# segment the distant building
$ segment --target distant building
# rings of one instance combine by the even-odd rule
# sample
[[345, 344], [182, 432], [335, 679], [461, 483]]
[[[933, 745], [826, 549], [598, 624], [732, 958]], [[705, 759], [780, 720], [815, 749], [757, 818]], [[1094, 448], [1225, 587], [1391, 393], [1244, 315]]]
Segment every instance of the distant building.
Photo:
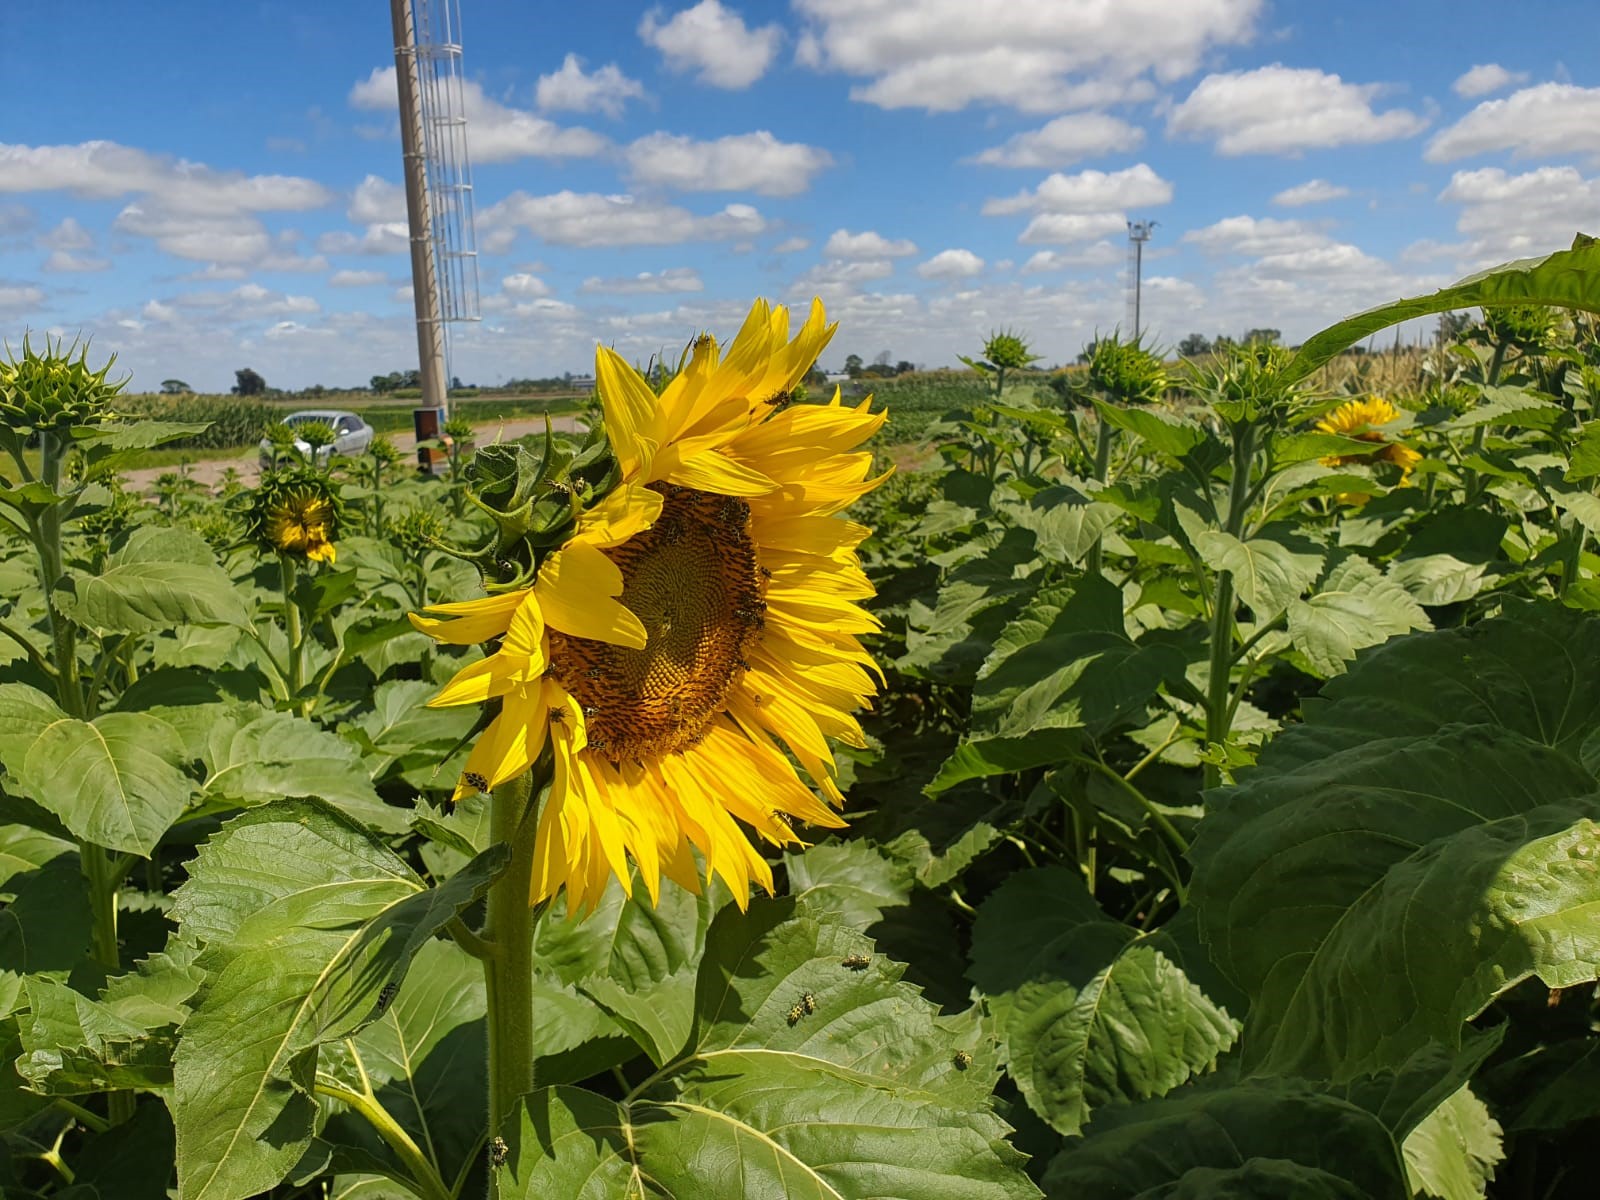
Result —
[[570, 376], [568, 383], [572, 389], [578, 391], [594, 391], [596, 384], [594, 376], [584, 376]]
[[832, 385], [849, 382], [851, 377], [847, 373], [841, 372], [836, 373], [830, 373], [825, 376], [826, 383]]

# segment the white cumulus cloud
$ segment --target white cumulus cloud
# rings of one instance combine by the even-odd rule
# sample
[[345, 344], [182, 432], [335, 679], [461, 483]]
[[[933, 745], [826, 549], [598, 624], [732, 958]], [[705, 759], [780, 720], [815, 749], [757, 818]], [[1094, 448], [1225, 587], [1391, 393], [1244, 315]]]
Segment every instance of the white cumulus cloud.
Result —
[[587, 294], [658, 295], [697, 293], [704, 290], [704, 284], [698, 272], [691, 267], [665, 269], [659, 272], [642, 272], [633, 276], [609, 278], [591, 277], [584, 280], [578, 291]]
[[1000, 104], [1028, 112], [1057, 112], [1154, 97], [1154, 82], [1170, 83], [1194, 72], [1214, 49], [1248, 41], [1265, 6], [1261, 0], [1119, 0], [1114, 4], [1099, 0], [794, 0], [794, 7], [806, 22], [797, 57], [802, 63], [864, 79], [851, 96], [879, 107], [955, 111], [973, 104]]
[[834, 161], [825, 150], [803, 144], [782, 142], [765, 130], [706, 141], [660, 132], [635, 140], [623, 152], [635, 181], [685, 191], [752, 191], [762, 195], [783, 196], [798, 194], [810, 188], [813, 176]]
[[1015, 135], [1000, 145], [983, 150], [971, 160], [979, 164], [1020, 168], [1048, 168], [1066, 166], [1090, 156], [1133, 151], [1141, 145], [1145, 137], [1143, 129], [1104, 113], [1089, 112], [1064, 115], [1051, 121], [1039, 129]]
[[1513, 84], [1524, 82], [1528, 77], [1527, 72], [1513, 72], [1497, 63], [1475, 65], [1456, 79], [1452, 85], [1452, 90], [1461, 97], [1472, 98], [1493, 93]]
[[1168, 203], [1173, 197], [1173, 186], [1146, 164], [1141, 164], [1111, 173], [1091, 169], [1073, 174], [1051, 173], [1035, 188], [1007, 197], [989, 199], [982, 207], [983, 215], [1005, 215], [1029, 211], [1084, 214], [1109, 212]]
[[732, 240], [752, 237], [766, 230], [766, 222], [757, 209], [747, 204], [730, 204], [714, 214], [698, 215], [678, 206], [636, 199], [631, 196], [566, 191], [535, 197], [519, 190], [479, 212], [479, 228], [489, 230], [524, 229], [550, 244], [590, 247], [601, 246], [656, 245]]
[[620, 117], [627, 101], [631, 99], [642, 99], [645, 94], [642, 84], [626, 76], [614, 62], [589, 73], [584, 71], [581, 59], [575, 54], [568, 53], [558, 71], [539, 77], [535, 92], [536, 103], [540, 109], [583, 112], [598, 111], [613, 118]]
[[330, 286], [339, 287], [360, 287], [381, 285], [387, 283], [389, 277], [385, 272], [374, 270], [341, 269], [332, 274], [328, 281]]
[[546, 282], [531, 273], [520, 272], [507, 275], [501, 281], [501, 290], [508, 295], [527, 298], [548, 297], [553, 291]]
[[940, 252], [917, 267], [917, 274], [923, 278], [948, 280], [967, 278], [980, 274], [985, 264], [983, 259], [969, 250], [962, 248], [951, 248]]
[[1293, 68], [1275, 64], [1251, 70], [1207, 75], [1167, 117], [1167, 134], [1214, 140], [1216, 150], [1223, 155], [1287, 154], [1348, 144], [1367, 144], [1412, 136], [1426, 127], [1427, 119], [1400, 107], [1377, 112], [1372, 105], [1383, 85], [1347, 83], [1338, 75], [1311, 68]]
[[1272, 203], [1285, 207], [1298, 207], [1330, 201], [1348, 196], [1351, 192], [1347, 187], [1336, 185], [1322, 179], [1313, 179], [1303, 183], [1280, 191], [1272, 197]]
[[775, 57], [783, 36], [781, 28], [775, 23], [751, 30], [739, 13], [722, 5], [718, 0], [705, 0], [664, 20], [662, 9], [653, 9], [641, 20], [637, 32], [642, 39], [662, 53], [669, 67], [680, 72], [693, 72], [700, 81], [723, 89], [742, 90], [761, 78]]
[[856, 234], [842, 228], [835, 231], [824, 246], [823, 253], [828, 259], [853, 260], [887, 259], [910, 256], [917, 252], [916, 244], [907, 239], [889, 239], [874, 231], [868, 230]]
[[1569, 84], [1547, 83], [1520, 90], [1505, 98], [1482, 102], [1462, 119], [1432, 137], [1424, 156], [1432, 162], [1445, 162], [1494, 151], [1511, 151], [1516, 158], [1600, 153], [1600, 87], [1586, 88]]

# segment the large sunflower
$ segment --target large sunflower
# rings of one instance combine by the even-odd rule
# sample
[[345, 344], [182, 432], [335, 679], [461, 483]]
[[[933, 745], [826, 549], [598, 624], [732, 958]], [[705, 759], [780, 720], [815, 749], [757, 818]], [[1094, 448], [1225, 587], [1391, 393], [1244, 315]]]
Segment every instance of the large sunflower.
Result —
[[[869, 478], [873, 456], [854, 450], [886, 420], [862, 405], [789, 403], [791, 394], [833, 333], [819, 301], [792, 342], [787, 311], [758, 301], [724, 356], [709, 335], [696, 340], [689, 363], [658, 396], [618, 354], [600, 347], [596, 371], [607, 438], [622, 472], [619, 485], [578, 519], [570, 537], [541, 563], [530, 587], [430, 609], [437, 617], [412, 617], [418, 629], [441, 641], [465, 645], [499, 638], [496, 652], [460, 671], [431, 703], [442, 706], [501, 700], [501, 710], [476, 741], [454, 797], [494, 788], [526, 771], [550, 743], [555, 772], [538, 824], [531, 900], [540, 901], [565, 887], [573, 910], [595, 905], [612, 875], [630, 887], [629, 857], [654, 900], [661, 876], [697, 890], [696, 849], [743, 903], [752, 882], [771, 890], [770, 868], [745, 831], [771, 844], [795, 844], [794, 822], [839, 827], [840, 795], [829, 738], [864, 745], [854, 712], [875, 693], [871, 662], [857, 638], [879, 626], [856, 602], [873, 594], [855, 552], [870, 530], [836, 515], [882, 480]], [[789, 755], [804, 768], [826, 804], [798, 776]]]

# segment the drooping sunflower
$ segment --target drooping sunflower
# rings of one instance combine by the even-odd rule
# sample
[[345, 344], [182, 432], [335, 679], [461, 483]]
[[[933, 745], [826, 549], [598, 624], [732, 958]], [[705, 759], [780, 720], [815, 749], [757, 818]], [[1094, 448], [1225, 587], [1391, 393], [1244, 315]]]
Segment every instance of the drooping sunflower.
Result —
[[[837, 515], [884, 478], [871, 478], [872, 455], [856, 450], [886, 419], [861, 405], [790, 403], [791, 394], [833, 334], [818, 301], [792, 341], [787, 310], [758, 301], [724, 355], [710, 335], [696, 339], [688, 363], [658, 396], [629, 364], [604, 346], [598, 350], [596, 375], [610, 447], [621, 473], [615, 489], [579, 516], [568, 538], [540, 562], [530, 586], [437, 607], [411, 619], [418, 629], [445, 643], [470, 644], [499, 639], [494, 653], [460, 671], [430, 703], [445, 706], [500, 700], [500, 712], [477, 739], [453, 798], [496, 787], [528, 770], [549, 744], [555, 770], [537, 827], [531, 901], [566, 891], [573, 911], [593, 907], [613, 874], [629, 889], [631, 857], [653, 900], [662, 875], [693, 891], [699, 887], [694, 849], [743, 903], [752, 882], [771, 890], [770, 868], [745, 831], [772, 845], [797, 844], [795, 822], [837, 827], [842, 800], [828, 738], [864, 746], [854, 713], [876, 693], [871, 660], [857, 639], [880, 626], [857, 602], [873, 594], [855, 552], [870, 530]], [[802, 782], [790, 755], [828, 802]]]
[[275, 549], [294, 556], [301, 556], [314, 561], [332, 563], [336, 558], [336, 550], [333, 540], [336, 516], [333, 503], [329, 498], [310, 490], [288, 490], [274, 498], [266, 510], [263, 531], [266, 538]]
[[[1321, 459], [1322, 465], [1331, 467], [1386, 462], [1400, 468], [1400, 484], [1404, 485], [1415, 466], [1422, 458], [1421, 454], [1400, 442], [1391, 440], [1380, 428], [1400, 418], [1400, 411], [1387, 399], [1375, 396], [1347, 401], [1323, 416], [1315, 425], [1317, 431], [1376, 444], [1376, 448], [1369, 452], [1327, 456]], [[1370, 497], [1364, 494], [1341, 494], [1340, 499], [1352, 503], [1361, 503]]]

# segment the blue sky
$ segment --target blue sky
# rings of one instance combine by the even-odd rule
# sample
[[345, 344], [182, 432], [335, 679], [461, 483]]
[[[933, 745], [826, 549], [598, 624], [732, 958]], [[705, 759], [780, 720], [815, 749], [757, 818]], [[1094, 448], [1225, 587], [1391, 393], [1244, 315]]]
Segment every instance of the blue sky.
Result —
[[[681, 0], [658, 6], [609, 0], [563, 6], [518, 0], [461, 0], [468, 134], [476, 198], [482, 321], [452, 327], [452, 370], [471, 383], [590, 369], [597, 340], [640, 360], [707, 330], [730, 334], [754, 295], [801, 306], [818, 294], [842, 325], [823, 365], [852, 353], [947, 366], [998, 327], [1021, 329], [1048, 360], [1070, 360], [1095, 331], [1125, 322], [1125, 219], [1158, 221], [1146, 258], [1145, 323], [1159, 339], [1276, 326], [1293, 340], [1344, 314], [1502, 260], [1560, 249], [1577, 229], [1600, 233], [1600, 13], [1590, 0], [1542, 3], [1515, 17], [1504, 3], [1218, 0]], [[248, 365], [277, 386], [350, 385], [415, 363], [387, 5], [379, 3], [9, 0], [0, 68], [0, 331], [13, 342], [26, 329], [89, 334], [147, 389], [173, 376], [221, 391]]]

